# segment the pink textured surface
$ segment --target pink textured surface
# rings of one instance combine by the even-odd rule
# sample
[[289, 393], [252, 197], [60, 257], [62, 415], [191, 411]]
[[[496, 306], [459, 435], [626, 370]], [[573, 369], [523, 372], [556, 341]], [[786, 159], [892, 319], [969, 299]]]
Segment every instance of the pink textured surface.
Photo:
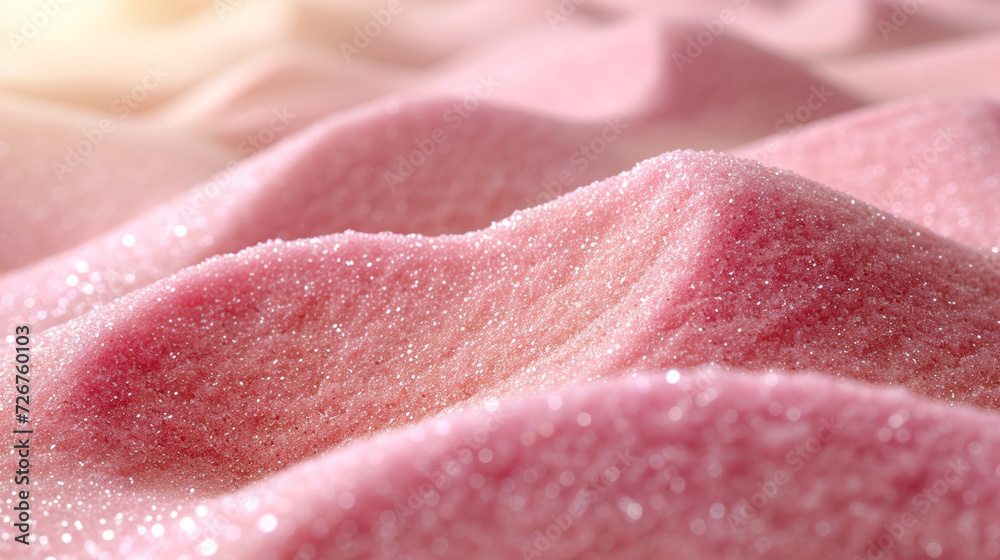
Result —
[[0, 158], [4, 178], [0, 186], [0, 274], [70, 247], [168, 199], [208, 176], [233, 156], [230, 150], [190, 133], [164, 133], [143, 124], [122, 120], [122, 112], [95, 121], [88, 113], [64, 109], [54, 112], [50, 106], [0, 96], [0, 117], [4, 125], [0, 137]]
[[[1000, 266], [997, 48], [1000, 10], [990, 1], [802, 0], [547, 0], [408, 2], [386, 23], [387, 0], [121, 2], [98, 0], [65, 7], [37, 41], [0, 50], [0, 314], [5, 339], [0, 364], [11, 373], [17, 324], [31, 326], [31, 421], [14, 418], [15, 384], [3, 383], [0, 404], [8, 430], [31, 425], [31, 548], [18, 544], [13, 493], [0, 512], [0, 557], [227, 559], [631, 558], [980, 559], [1000, 557]], [[115, 124], [66, 174], [54, 172], [104, 118]], [[12, 1], [0, 9], [0, 27], [22, 18]], [[347, 48], [377, 23], [381, 26], [364, 47]], [[139, 97], [122, 118], [121, 95]]]
[[[437, 238], [349, 233], [291, 243], [275, 242], [207, 261], [42, 335], [34, 367], [59, 373], [40, 382], [35, 390], [46, 396], [35, 412], [49, 429], [43, 488], [58, 480], [60, 470], [79, 462], [94, 464], [90, 477], [115, 486], [128, 479], [128, 493], [170, 500], [217, 495], [330, 449], [452, 409], [650, 368], [704, 364], [740, 365], [754, 369], [817, 370], [949, 400], [996, 407], [996, 337], [1000, 329], [997, 272], [975, 253], [800, 177], [722, 155], [683, 151], [648, 161], [631, 171], [470, 234]], [[191, 423], [191, 406], [218, 412]], [[296, 412], [292, 416], [274, 411], [275, 401]], [[619, 537], [634, 544], [642, 540], [626, 531]], [[782, 546], [798, 546], [796, 538], [781, 538]], [[739, 383], [767, 386], [761, 379]]]
[[[130, 485], [120, 490], [93, 472], [86, 478], [115, 493], [111, 502], [130, 516], [116, 528], [126, 533], [156, 531], [163, 537], [152, 542], [156, 553], [168, 558], [191, 551], [192, 543], [213, 537], [220, 540], [220, 556], [292, 558], [306, 550], [320, 557], [353, 558], [504, 558], [519, 557], [640, 558], [666, 554], [718, 558], [847, 558], [890, 550], [895, 557], [981, 558], [1000, 554], [1000, 448], [996, 415], [919, 400], [902, 392], [874, 391], [810, 375], [791, 377], [774, 374], [751, 377], [709, 369], [651, 374], [524, 399], [489, 402], [483, 410], [444, 417], [357, 444], [296, 467], [225, 498], [203, 501], [204, 509], [179, 508], [179, 517], [140, 521]], [[90, 521], [76, 536], [95, 539], [103, 528]], [[215, 467], [205, 460], [195, 471], [207, 476]], [[224, 425], [224, 417], [213, 414], [205, 423]], [[221, 539], [236, 528], [241, 539]]]
[[994, 251], [1000, 244], [1000, 226], [995, 218], [1000, 208], [1000, 103], [984, 99], [966, 98], [920, 98], [850, 113], [792, 131], [788, 130], [750, 145], [732, 150], [731, 154], [753, 158], [771, 166], [790, 170], [871, 203], [898, 216], [920, 224], [942, 235], [963, 243]]
[[[436, 234], [461, 232], [485, 227], [518, 208], [542, 203], [585, 183], [630, 167], [633, 144], [612, 145], [601, 153], [582, 152], [592, 138], [620, 138], [631, 126], [617, 119], [601, 125], [576, 125], [485, 104], [459, 121], [453, 100], [412, 100], [392, 116], [373, 106], [329, 119], [269, 154], [226, 169], [156, 208], [74, 248], [1, 276], [0, 285], [9, 296], [0, 302], [0, 317], [7, 326], [26, 321], [38, 329], [55, 325], [216, 254], [232, 252], [271, 239], [296, 239], [351, 229], [361, 231]], [[45, 289], [27, 294], [14, 288], [27, 283]]]
[[[571, 557], [848, 558], [889, 551], [896, 557], [975, 558], [1000, 551], [1000, 454], [995, 416], [918, 401], [901, 393], [878, 394], [813, 376], [750, 378], [705, 370], [680, 378], [659, 374], [577, 388], [553, 395], [496, 404], [474, 414], [444, 418], [366, 443], [288, 472], [272, 480], [274, 501], [263, 501], [244, 523], [296, 503], [299, 507], [270, 535], [232, 544], [233, 552], [259, 551], [286, 558], [310, 545], [319, 553], [346, 558], [460, 558]], [[212, 502], [209, 517], [222, 515], [221, 502]], [[384, 480], [395, 481], [388, 493], [379, 488]]]

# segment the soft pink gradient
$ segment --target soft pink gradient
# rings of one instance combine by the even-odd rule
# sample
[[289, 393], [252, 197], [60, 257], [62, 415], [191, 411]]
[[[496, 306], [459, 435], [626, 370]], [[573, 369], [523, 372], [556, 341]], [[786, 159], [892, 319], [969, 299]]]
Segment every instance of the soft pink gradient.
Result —
[[[92, 1], [64, 5], [12, 4], [0, 11], [7, 50], [0, 52], [0, 313], [6, 342], [0, 362], [13, 377], [15, 325], [31, 327], [31, 546], [14, 542], [14, 493], [3, 502], [0, 556], [35, 558], [417, 559], [864, 558], [991, 558], [1000, 556], [1000, 72], [1000, 8], [992, 2], [792, 1], [380, 2]], [[13, 431], [15, 384], [5, 382], [0, 407]], [[378, 33], [358, 47], [358, 29], [378, 24]]]

